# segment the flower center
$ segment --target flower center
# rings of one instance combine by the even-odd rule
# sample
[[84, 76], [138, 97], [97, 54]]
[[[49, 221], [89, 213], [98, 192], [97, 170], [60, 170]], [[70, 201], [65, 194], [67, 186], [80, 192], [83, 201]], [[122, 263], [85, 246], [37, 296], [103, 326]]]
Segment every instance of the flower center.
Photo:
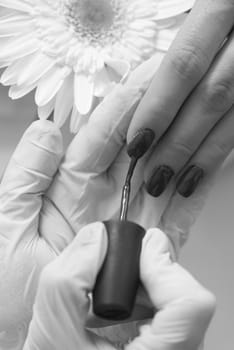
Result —
[[83, 26], [92, 30], [99, 30], [102, 28], [108, 28], [112, 25], [114, 16], [114, 12], [109, 1], [107, 0], [80, 0], [74, 4], [74, 9], [76, 13], [80, 20], [80, 22]]
[[67, 0], [64, 11], [67, 20], [79, 37], [79, 38], [84, 40], [88, 39], [89, 43], [99, 43], [108, 37], [109, 43], [116, 41], [116, 39], [120, 37], [123, 31], [125, 22], [123, 0]]

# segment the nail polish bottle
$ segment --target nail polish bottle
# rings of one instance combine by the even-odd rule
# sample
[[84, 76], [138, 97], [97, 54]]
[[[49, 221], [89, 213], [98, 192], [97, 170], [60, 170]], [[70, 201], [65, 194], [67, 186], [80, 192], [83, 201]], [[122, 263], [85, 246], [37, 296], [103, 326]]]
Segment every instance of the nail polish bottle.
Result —
[[116, 321], [120, 320], [124, 320], [131, 316], [134, 305], [139, 284], [139, 262], [141, 250], [142, 240], [145, 234], [145, 229], [139, 225], [133, 222], [127, 220], [127, 216], [131, 187], [131, 179], [136, 165], [139, 158], [143, 156], [149, 148], [152, 142], [144, 142], [148, 136], [148, 129], [141, 131], [141, 136], [138, 135], [138, 141], [135, 146], [135, 150], [131, 147], [128, 153], [131, 158], [130, 164], [125, 183], [123, 188], [119, 220], [112, 220], [104, 222], [108, 236], [108, 248], [106, 257], [102, 267], [98, 275], [93, 293], [93, 310], [96, 315], [102, 318]]

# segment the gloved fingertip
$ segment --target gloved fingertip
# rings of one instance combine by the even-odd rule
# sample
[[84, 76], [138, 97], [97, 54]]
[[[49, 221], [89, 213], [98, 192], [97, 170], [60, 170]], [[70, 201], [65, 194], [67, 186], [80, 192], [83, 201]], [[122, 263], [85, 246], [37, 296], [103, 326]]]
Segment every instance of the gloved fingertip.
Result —
[[147, 253], [152, 252], [155, 254], [160, 255], [167, 251], [169, 251], [170, 247], [169, 240], [165, 233], [158, 228], [150, 228], [147, 232], [143, 240], [143, 244], [142, 247], [143, 251], [147, 256]]
[[63, 138], [61, 132], [57, 126], [53, 122], [46, 120], [39, 120], [32, 123], [25, 132], [20, 141], [12, 157], [11, 169], [20, 166], [20, 167], [36, 173], [47, 177], [52, 178], [57, 170], [61, 160], [63, 151]]
[[95, 261], [95, 256], [97, 256], [98, 260], [96, 264], [98, 269], [102, 264], [106, 255], [108, 243], [108, 239], [106, 230], [105, 225], [101, 222], [97, 222], [86, 225], [82, 228], [78, 233], [74, 241], [76, 241], [73, 243], [77, 245], [77, 249], [81, 249], [89, 251], [89, 254], [93, 254], [93, 258]]
[[99, 243], [98, 244], [105, 240], [107, 240], [107, 235], [105, 225], [101, 222], [94, 222], [96, 223], [92, 223], [85, 226], [78, 232], [76, 240], [81, 244], [95, 243]]
[[58, 154], [62, 153], [63, 149], [63, 141], [62, 134], [60, 130], [56, 125], [56, 124], [51, 121], [47, 120], [37, 120], [32, 123], [26, 131], [22, 139], [26, 139], [30, 142], [37, 143], [37, 144], [51, 152]]

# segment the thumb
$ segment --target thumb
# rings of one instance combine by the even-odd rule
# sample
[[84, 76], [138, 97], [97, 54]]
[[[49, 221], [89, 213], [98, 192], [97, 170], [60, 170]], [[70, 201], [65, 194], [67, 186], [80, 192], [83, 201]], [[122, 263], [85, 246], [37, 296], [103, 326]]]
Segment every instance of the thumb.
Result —
[[208, 326], [214, 312], [215, 302], [213, 295], [202, 286], [184, 269], [179, 265], [172, 261], [170, 251], [170, 244], [166, 235], [158, 229], [150, 229], [144, 237], [140, 262], [141, 278], [156, 309], [159, 310], [156, 314], [151, 324], [142, 328], [140, 336], [134, 340], [132, 344], [126, 349], [130, 350], [137, 349], [141, 350], [149, 349], [172, 350], [179, 350], [198, 349], [203, 339]]

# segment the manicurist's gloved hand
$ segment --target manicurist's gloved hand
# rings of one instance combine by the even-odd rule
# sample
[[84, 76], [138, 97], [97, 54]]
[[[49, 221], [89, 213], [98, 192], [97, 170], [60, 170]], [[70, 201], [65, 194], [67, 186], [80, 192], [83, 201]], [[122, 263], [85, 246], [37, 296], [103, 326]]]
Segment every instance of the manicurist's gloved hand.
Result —
[[[110, 350], [120, 348], [118, 344], [114, 344], [86, 329], [86, 321], [90, 303], [89, 294], [93, 289], [97, 274], [104, 260], [108, 244], [105, 226], [100, 222], [84, 226], [73, 241], [55, 261], [50, 264], [43, 270], [40, 280], [34, 308], [34, 312], [27, 338], [23, 350], [62, 350], [66, 349], [73, 350], [81, 349], [90, 350]], [[163, 232], [155, 228], [148, 230], [143, 240], [140, 262], [140, 271], [141, 279], [150, 297], [153, 304], [158, 311], [152, 320], [140, 327], [138, 336], [133, 340], [128, 338], [125, 350], [198, 350], [201, 344], [214, 310], [214, 297], [192, 277], [189, 273], [176, 263], [172, 261], [171, 248], [168, 238]]]
[[[10, 161], [4, 175], [0, 190], [0, 349], [22, 349], [27, 335], [40, 274], [44, 267], [58, 257], [63, 250], [72, 242], [81, 228], [91, 222], [107, 220], [118, 216], [122, 186], [129, 162], [124, 146], [128, 127], [134, 111], [157, 69], [160, 59], [156, 56], [136, 70], [124, 85], [119, 85], [99, 106], [94, 112], [89, 121], [74, 139], [62, 159], [62, 137], [59, 130], [51, 121], [38, 121], [32, 124], [25, 133]], [[129, 219], [139, 223], [147, 229], [160, 224], [171, 236], [173, 245], [179, 248], [182, 236], [183, 241], [196, 217], [198, 208], [200, 209], [207, 194], [207, 189], [200, 187], [200, 195], [190, 198], [187, 206], [177, 196], [173, 197], [173, 183], [160, 199], [153, 198], [146, 192], [143, 179], [144, 157], [137, 167], [132, 187], [132, 194], [130, 206]], [[179, 214], [180, 222], [177, 215], [173, 216], [174, 211]], [[184, 213], [187, 219], [183, 220]]]

